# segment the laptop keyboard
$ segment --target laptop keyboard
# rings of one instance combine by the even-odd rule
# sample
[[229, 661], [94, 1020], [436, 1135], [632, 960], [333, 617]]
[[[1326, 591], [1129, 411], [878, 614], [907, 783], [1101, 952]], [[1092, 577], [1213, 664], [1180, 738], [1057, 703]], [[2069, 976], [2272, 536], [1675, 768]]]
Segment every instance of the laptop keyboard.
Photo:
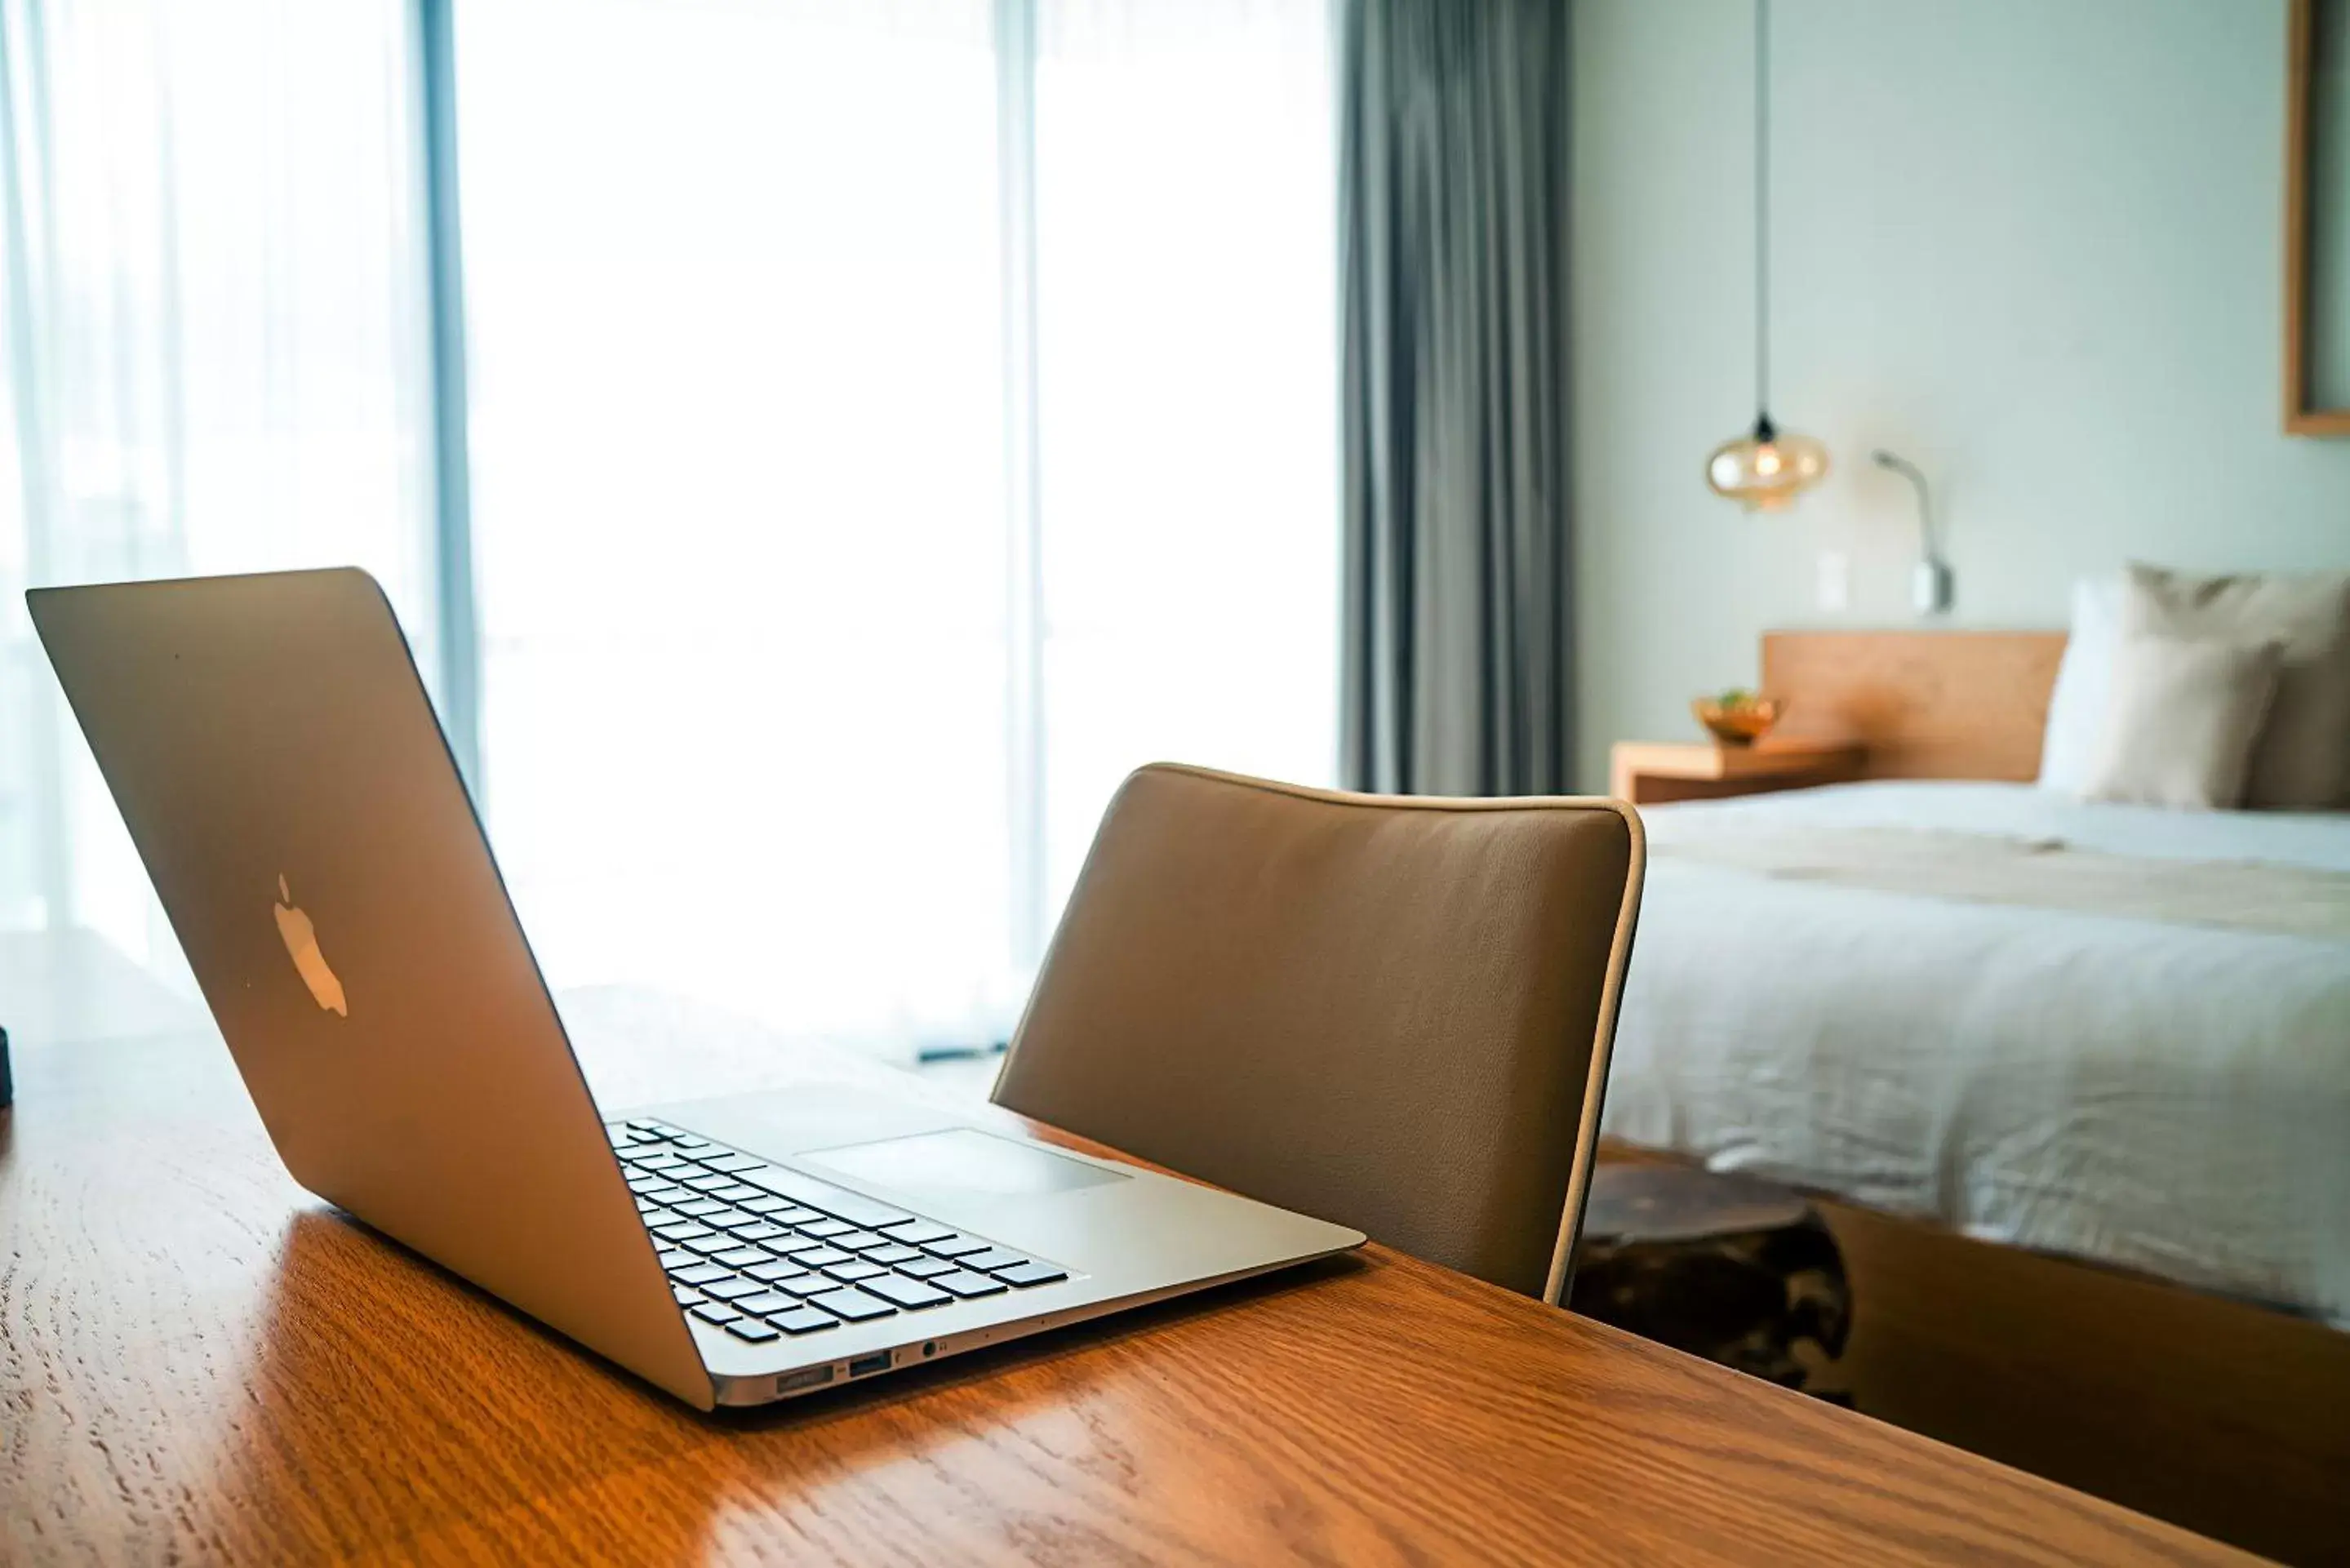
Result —
[[607, 1125], [607, 1131], [679, 1304], [690, 1315], [750, 1343], [762, 1344], [969, 1300], [1006, 1294], [1066, 1280], [1067, 1270], [658, 1122], [636, 1120]]

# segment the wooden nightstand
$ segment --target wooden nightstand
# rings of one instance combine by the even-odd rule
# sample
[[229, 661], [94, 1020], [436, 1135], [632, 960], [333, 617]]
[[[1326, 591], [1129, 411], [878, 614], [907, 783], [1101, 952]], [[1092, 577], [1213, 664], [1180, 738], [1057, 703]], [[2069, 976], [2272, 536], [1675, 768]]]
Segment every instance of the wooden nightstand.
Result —
[[1842, 742], [1768, 739], [1751, 746], [1731, 746], [1710, 742], [1618, 742], [1612, 747], [1610, 793], [1638, 806], [1685, 800], [1719, 798], [1851, 781], [1859, 778], [1864, 754], [1862, 747]]

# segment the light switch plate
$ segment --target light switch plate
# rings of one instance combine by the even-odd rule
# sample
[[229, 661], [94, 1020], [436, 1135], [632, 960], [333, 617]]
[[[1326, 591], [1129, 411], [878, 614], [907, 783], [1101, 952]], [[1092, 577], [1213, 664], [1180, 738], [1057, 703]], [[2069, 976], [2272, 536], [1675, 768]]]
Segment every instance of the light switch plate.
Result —
[[1822, 612], [1841, 613], [1848, 609], [1850, 598], [1850, 558], [1841, 551], [1829, 550], [1820, 553], [1817, 565], [1816, 593], [1817, 607]]

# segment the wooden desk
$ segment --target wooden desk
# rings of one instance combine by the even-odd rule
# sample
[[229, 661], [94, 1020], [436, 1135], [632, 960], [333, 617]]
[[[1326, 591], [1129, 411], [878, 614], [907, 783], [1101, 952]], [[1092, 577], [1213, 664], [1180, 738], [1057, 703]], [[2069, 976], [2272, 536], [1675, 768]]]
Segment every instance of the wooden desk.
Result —
[[[182, 1035], [68, 1047], [20, 1042], [16, 1109], [0, 1115], [0, 1561], [297, 1561], [371, 1553], [397, 1560], [671, 1562], [744, 1556], [846, 1563], [1585, 1560], [2233, 1560], [2229, 1550], [2125, 1511], [1382, 1250], [750, 1415], [701, 1417], [599, 1363], [306, 1197], [283, 1174], [216, 1039]], [[591, 1079], [607, 1106], [779, 1082], [805, 1065], [848, 1079], [883, 1072], [621, 999], [571, 1010]]]

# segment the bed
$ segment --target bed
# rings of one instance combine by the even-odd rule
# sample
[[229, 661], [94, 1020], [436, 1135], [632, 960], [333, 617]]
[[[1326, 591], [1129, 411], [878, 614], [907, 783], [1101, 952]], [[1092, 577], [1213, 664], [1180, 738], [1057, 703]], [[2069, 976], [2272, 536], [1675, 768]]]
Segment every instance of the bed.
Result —
[[2350, 1325], [2350, 815], [2199, 813], [2072, 802], [2020, 783], [1880, 781], [1650, 810], [1651, 862], [1638, 953], [1623, 1002], [1604, 1125], [1609, 1134], [1942, 1223], [1976, 1238], [2120, 1266]]
[[2327, 1555], [2350, 1533], [2350, 813], [2190, 812], [2075, 803], [2033, 785], [2063, 633], [1781, 633], [1763, 639], [1763, 685], [1789, 701], [1798, 732], [1866, 745], [1862, 783], [1650, 808], [1648, 882], [1608, 1077], [1602, 1158], [1669, 1158], [1773, 1177], [1814, 1193], [1846, 1251], [1856, 1303], [1852, 1371], [1862, 1409], [2288, 1560]]

